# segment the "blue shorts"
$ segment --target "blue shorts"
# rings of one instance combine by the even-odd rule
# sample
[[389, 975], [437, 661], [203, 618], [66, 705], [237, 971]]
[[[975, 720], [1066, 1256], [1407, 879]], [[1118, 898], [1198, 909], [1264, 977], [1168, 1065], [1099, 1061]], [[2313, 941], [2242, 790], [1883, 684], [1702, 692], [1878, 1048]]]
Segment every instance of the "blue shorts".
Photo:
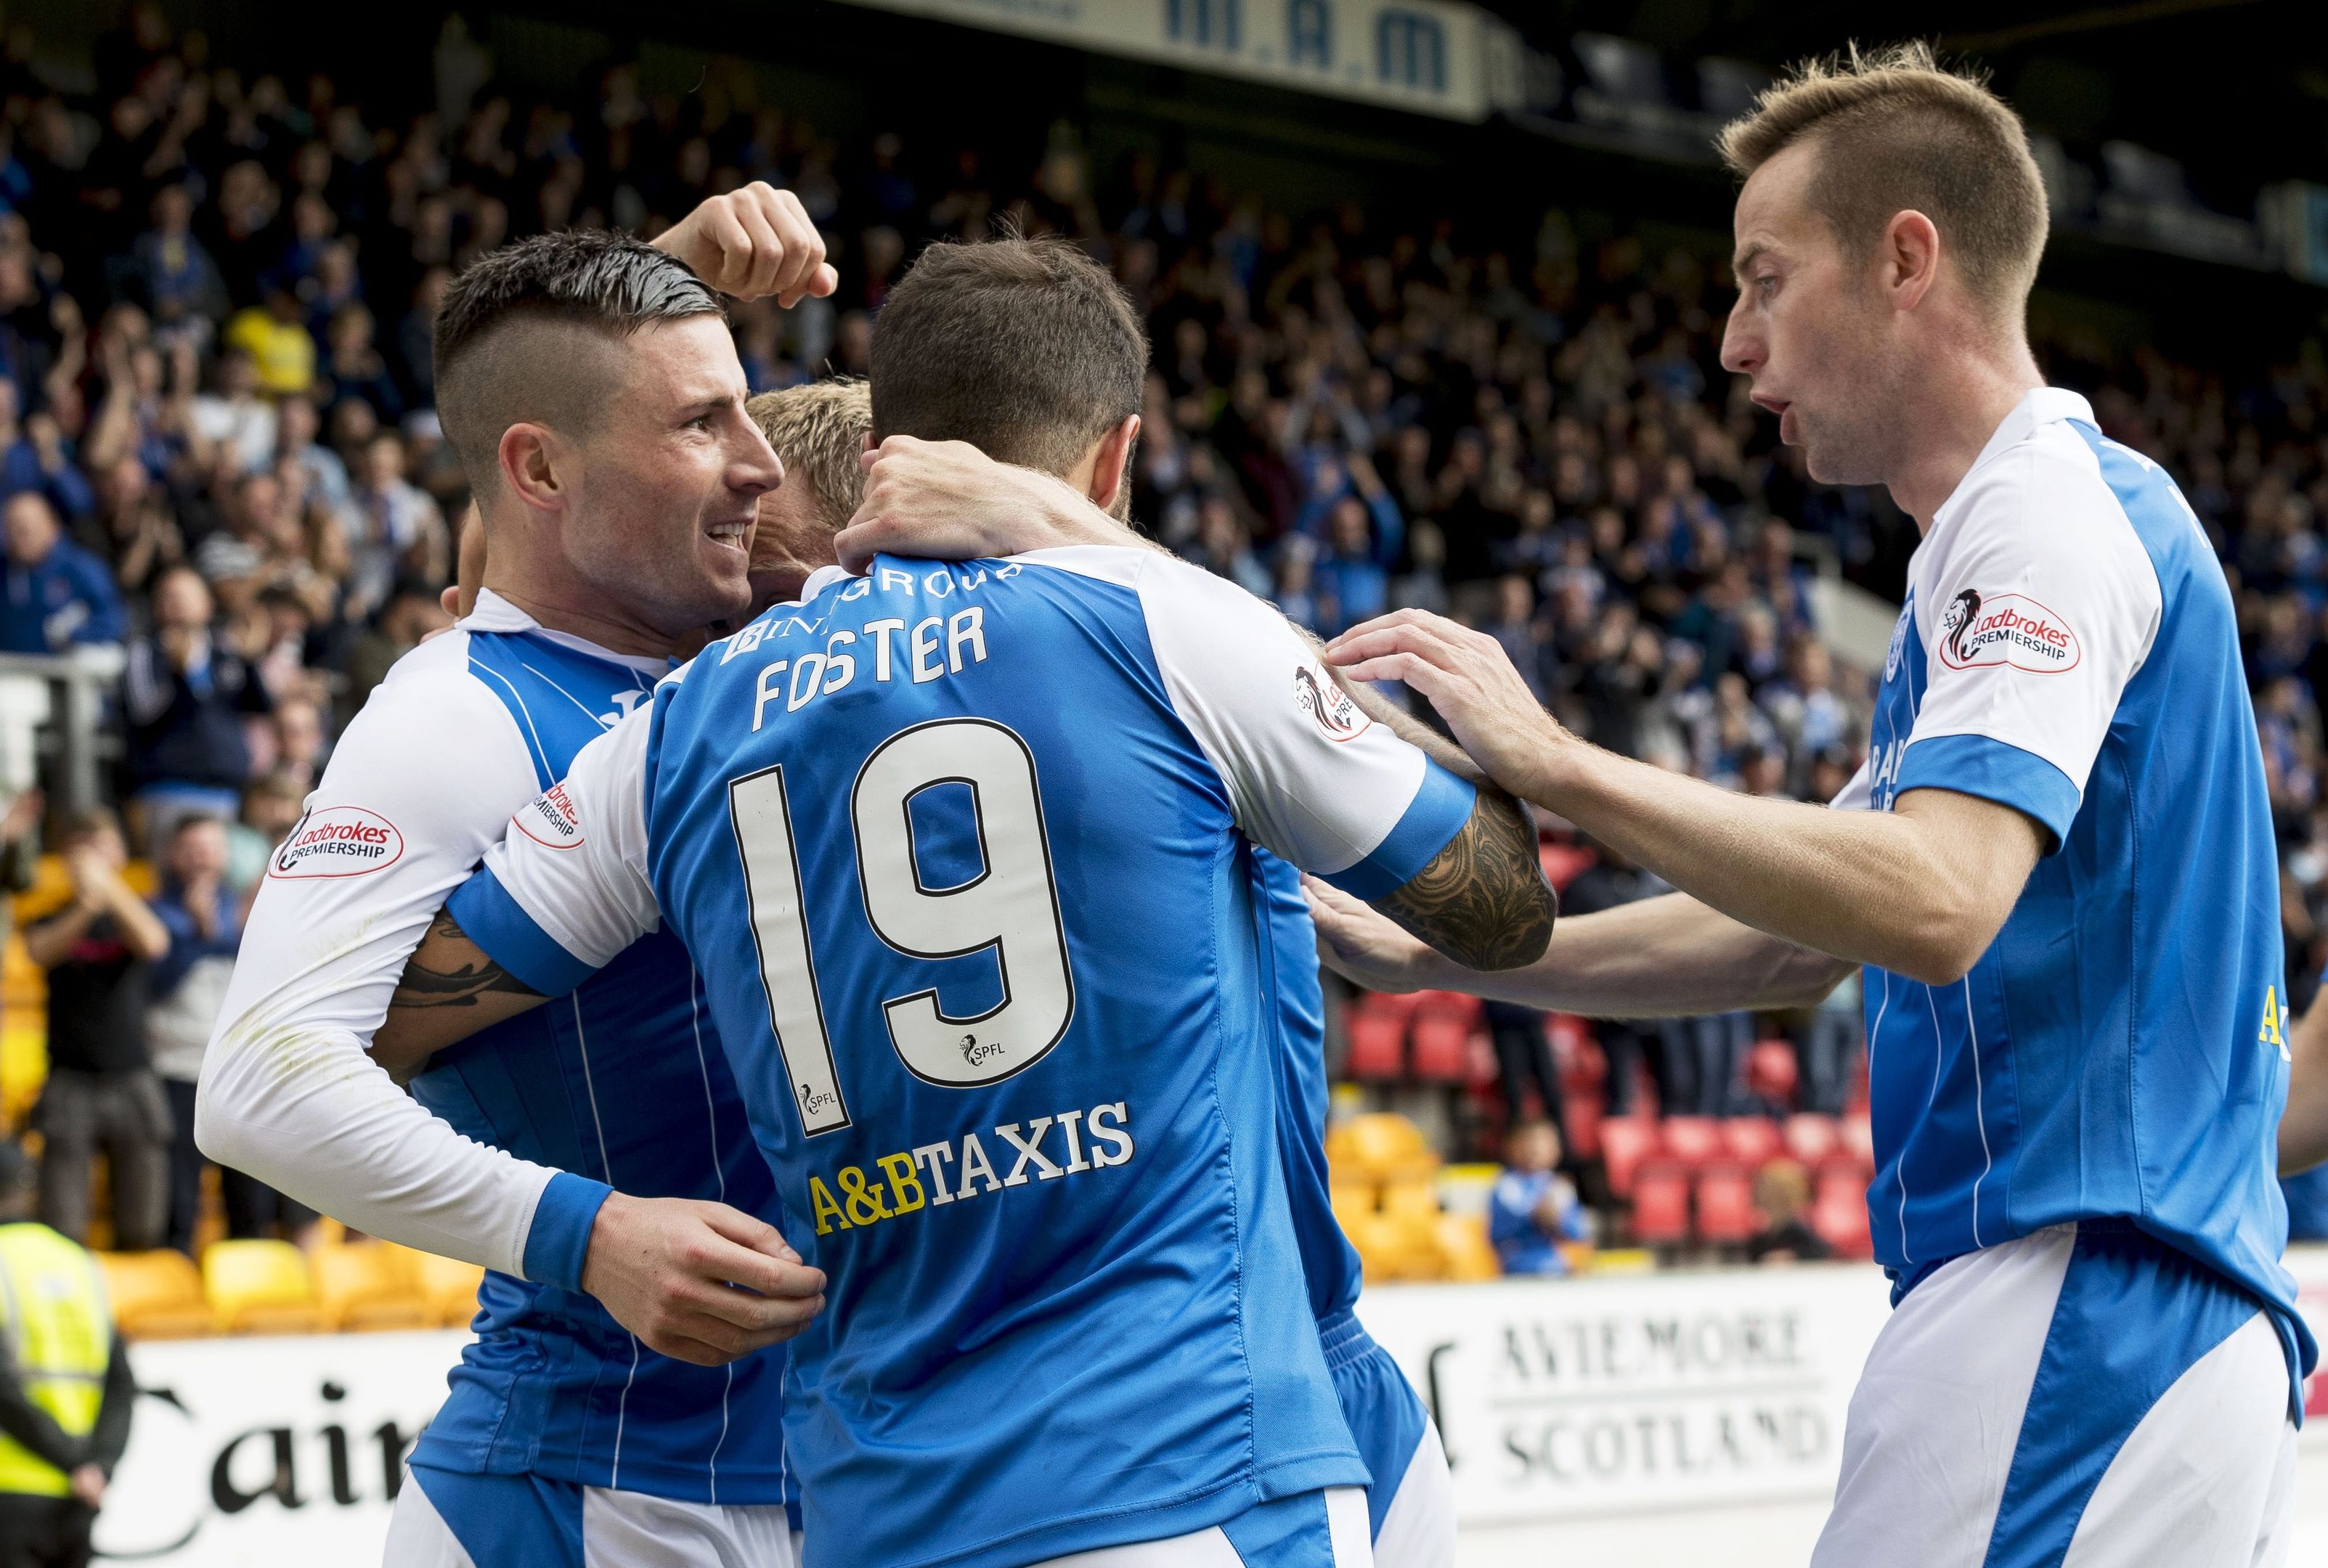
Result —
[[798, 1568], [793, 1526], [782, 1504], [739, 1506], [698, 1504], [530, 1475], [477, 1474], [415, 1464], [399, 1495], [383, 1559], [384, 1568], [622, 1568], [650, 1562], [671, 1568]]
[[1376, 1568], [1452, 1568], [1455, 1525], [1452, 1483], [1438, 1437], [1420, 1397], [1391, 1356], [1374, 1341], [1353, 1314], [1346, 1311], [1319, 1321], [1320, 1345], [1347, 1426], [1372, 1478], [1366, 1497]]
[[2248, 1293], [2202, 1263], [2117, 1220], [2058, 1226], [1953, 1259], [1914, 1285], [1879, 1335], [1851, 1403], [1836, 1500], [1812, 1568], [1895, 1561], [1907, 1542], [1929, 1568], [2116, 1568], [2126, 1564], [2267, 1563], [2287, 1549], [2295, 1450], [2286, 1346], [2276, 1321]]

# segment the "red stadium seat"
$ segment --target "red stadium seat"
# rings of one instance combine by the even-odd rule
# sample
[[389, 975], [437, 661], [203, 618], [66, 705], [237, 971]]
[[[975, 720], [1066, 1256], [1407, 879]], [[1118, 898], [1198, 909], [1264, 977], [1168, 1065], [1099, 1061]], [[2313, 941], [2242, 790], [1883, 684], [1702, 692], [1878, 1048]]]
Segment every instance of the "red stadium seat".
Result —
[[1564, 1141], [1568, 1153], [1577, 1160], [1588, 1160], [1601, 1156], [1604, 1152], [1601, 1132], [1606, 1121], [1604, 1103], [1599, 1090], [1585, 1093], [1571, 1092], [1566, 1096], [1563, 1108]]
[[1418, 1021], [1424, 1016], [1436, 1014], [1460, 1019], [1467, 1027], [1477, 1026], [1483, 1015], [1483, 1003], [1480, 998], [1463, 993], [1428, 990], [1413, 993], [1413, 1010]]
[[1709, 1116], [1666, 1116], [1662, 1123], [1664, 1153], [1691, 1169], [1716, 1157], [1721, 1152], [1721, 1133], [1717, 1122]]
[[1360, 996], [1347, 1012], [1345, 1025], [1348, 1046], [1344, 1069], [1348, 1077], [1358, 1079], [1397, 1079], [1404, 1075], [1407, 1011], [1375, 1005], [1386, 999], [1369, 994]]
[[1798, 1112], [1787, 1119], [1784, 1138], [1788, 1151], [1807, 1168], [1816, 1169], [1840, 1148], [1841, 1131], [1835, 1118], [1816, 1113]]
[[1695, 1191], [1697, 1234], [1702, 1241], [1715, 1245], [1741, 1244], [1752, 1238], [1760, 1229], [1760, 1218], [1754, 1204], [1751, 1180], [1745, 1166], [1718, 1161], [1703, 1168], [1697, 1175]]
[[1841, 1204], [1846, 1201], [1865, 1209], [1868, 1181], [1861, 1172], [1856, 1163], [1847, 1153], [1833, 1156], [1816, 1170], [1814, 1176], [1815, 1205], [1830, 1202]]
[[1746, 1071], [1749, 1091], [1775, 1106], [1783, 1106], [1794, 1104], [1798, 1077], [1798, 1063], [1792, 1045], [1781, 1039], [1769, 1039], [1756, 1041], [1748, 1053]]
[[1679, 1164], [1665, 1160], [1645, 1161], [1633, 1176], [1631, 1233], [1637, 1244], [1650, 1246], [1685, 1242], [1690, 1233], [1688, 1174]]
[[1725, 1119], [1718, 1125], [1723, 1153], [1750, 1171], [1756, 1169], [1784, 1152], [1784, 1142], [1778, 1125], [1765, 1116], [1750, 1115]]
[[1660, 1143], [1659, 1124], [1647, 1118], [1628, 1116], [1605, 1118], [1600, 1127], [1601, 1154], [1610, 1193], [1620, 1198], [1630, 1196], [1638, 1166], [1658, 1153]]
[[1866, 1258], [1873, 1255], [1868, 1209], [1863, 1191], [1829, 1184], [1823, 1177], [1812, 1207], [1810, 1227], [1843, 1258]]
[[1546, 1016], [1546, 1035], [1561, 1076], [1563, 1090], [1572, 1092], [1605, 1082], [1608, 1064], [1585, 1020], [1569, 1014], [1553, 1013]]
[[1841, 1141], [1844, 1148], [1861, 1162], [1862, 1168], [1872, 1174], [1874, 1167], [1871, 1121], [1864, 1108], [1854, 1114], [1847, 1114], [1840, 1123]]
[[1464, 1019], [1436, 1009], [1418, 1009], [1412, 1028], [1412, 1069], [1414, 1077], [1426, 1081], [1461, 1082], [1469, 1077], [1472, 1024]]
[[1563, 890], [1575, 876], [1597, 863], [1597, 856], [1592, 851], [1572, 845], [1547, 841], [1539, 845], [1539, 859], [1545, 876], [1555, 890]]

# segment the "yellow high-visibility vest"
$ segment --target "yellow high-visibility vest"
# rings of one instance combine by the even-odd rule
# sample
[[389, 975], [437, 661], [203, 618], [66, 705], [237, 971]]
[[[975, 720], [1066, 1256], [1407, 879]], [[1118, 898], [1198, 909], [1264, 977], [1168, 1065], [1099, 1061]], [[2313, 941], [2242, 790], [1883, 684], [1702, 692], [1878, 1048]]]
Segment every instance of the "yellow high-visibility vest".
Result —
[[[42, 1224], [25, 1222], [0, 1225], [0, 1345], [30, 1401], [49, 1414], [69, 1436], [84, 1437], [96, 1426], [113, 1346], [110, 1313], [99, 1270], [87, 1250]], [[70, 1490], [67, 1474], [5, 1434], [0, 1434], [0, 1494], [64, 1496]]]

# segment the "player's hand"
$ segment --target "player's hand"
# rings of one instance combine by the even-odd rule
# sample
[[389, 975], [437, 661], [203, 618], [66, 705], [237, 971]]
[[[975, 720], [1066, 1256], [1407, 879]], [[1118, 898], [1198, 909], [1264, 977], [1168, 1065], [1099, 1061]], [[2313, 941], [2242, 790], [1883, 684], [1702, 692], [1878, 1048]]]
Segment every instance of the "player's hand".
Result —
[[70, 1473], [69, 1481], [71, 1495], [92, 1511], [101, 1507], [108, 1484], [106, 1471], [94, 1462], [86, 1462], [78, 1466]]
[[827, 262], [824, 240], [793, 193], [757, 181], [729, 192], [709, 198], [652, 243], [687, 264], [708, 285], [743, 301], [774, 295], [780, 307], [790, 308], [806, 295], [827, 296], [837, 288], [837, 271]]
[[1301, 881], [1317, 931], [1319, 961], [1359, 986], [1377, 992], [1402, 993], [1434, 986], [1451, 967], [1447, 960], [1366, 903], [1306, 873]]
[[773, 1227], [722, 1203], [675, 1199], [640, 1199], [615, 1192], [598, 1209], [587, 1255], [581, 1286], [652, 1350], [699, 1366], [718, 1366], [795, 1336], [823, 1305], [824, 1274], [804, 1264]]
[[868, 484], [859, 508], [834, 542], [839, 561], [850, 572], [862, 572], [877, 554], [952, 560], [1003, 556], [1067, 545], [1135, 543], [1131, 532], [1062, 480], [1022, 467], [998, 462], [967, 442], [928, 442], [895, 434], [863, 454]]
[[1455, 738], [1491, 779], [1514, 796], [1557, 809], [1556, 804], [1546, 800], [1545, 769], [1562, 748], [1580, 743], [1537, 702], [1495, 638], [1436, 615], [1408, 608], [1347, 630], [1326, 646], [1325, 658], [1352, 679], [1401, 680], [1432, 702]]

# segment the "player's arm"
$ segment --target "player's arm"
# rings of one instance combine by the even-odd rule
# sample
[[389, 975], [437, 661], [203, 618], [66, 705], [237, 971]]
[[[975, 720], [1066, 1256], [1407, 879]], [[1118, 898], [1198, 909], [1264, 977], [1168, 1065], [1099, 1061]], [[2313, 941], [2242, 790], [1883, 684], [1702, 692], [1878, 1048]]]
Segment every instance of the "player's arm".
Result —
[[2278, 1131], [2278, 1171], [2283, 1176], [2294, 1175], [2328, 1162], [2328, 988], [2324, 988], [2309, 1011], [2287, 1031], [2291, 1062], [2286, 1106]]
[[494, 735], [508, 715], [470, 683], [390, 678], [343, 739], [298, 829], [276, 852], [251, 914], [221, 1021], [204, 1059], [194, 1134], [204, 1153], [369, 1234], [522, 1277], [622, 1298], [593, 1280], [623, 1261], [680, 1253], [713, 1261], [719, 1279], [746, 1283], [766, 1296], [719, 1288], [726, 1322], [683, 1321], [694, 1333], [624, 1321], [658, 1349], [706, 1363], [722, 1360], [795, 1332], [793, 1302], [766, 1298], [808, 1283], [771, 1227], [727, 1206], [626, 1198], [589, 1179], [530, 1162], [465, 1136], [405, 1093], [367, 1050], [407, 959], [450, 890], [459, 885], [505, 819], [477, 802], [523, 798], [535, 781], [521, 743], [464, 746], [450, 773], [441, 734]]
[[375, 1035], [370, 1054], [399, 1083], [408, 1081], [433, 1055], [488, 1027], [542, 1005], [549, 998], [512, 974], [474, 941], [449, 911], [439, 910], [400, 977], [381, 1026]]
[[754, 182], [729, 192], [710, 197], [651, 243], [682, 261], [711, 287], [745, 301], [774, 294], [780, 306], [789, 309], [806, 295], [829, 296], [837, 285], [837, 271], [827, 263], [823, 238], [793, 191], [775, 189], [765, 182]]
[[1523, 967], [1490, 974], [1453, 963], [1366, 905], [1314, 877], [1304, 881], [1319, 934], [1320, 960], [1356, 984], [1375, 991], [1450, 990], [1591, 1017], [1662, 1017], [1807, 1006], [1824, 999], [1853, 967], [1852, 964], [1758, 931], [1682, 893], [1670, 894], [1588, 915], [1562, 917], [1541, 959]]
[[1169, 700], [1218, 773], [1238, 826], [1272, 853], [1378, 909], [1422, 941], [1471, 968], [1508, 970], [1537, 960], [1553, 929], [1557, 902], [1542, 875], [1533, 832], [1516, 803], [1474, 787], [1366, 714], [1326, 670], [1312, 649], [1270, 605], [1198, 569], [1158, 555], [1137, 580], [1152, 649]]
[[[521, 808], [480, 869], [454, 891], [406, 967], [390, 1003], [376, 1054], [403, 1069], [497, 1021], [568, 994], [660, 922], [646, 872], [643, 789], [651, 708], [643, 706], [578, 752], [565, 780]], [[575, 1282], [652, 1349], [707, 1366], [792, 1338], [823, 1305], [824, 1275], [805, 1265], [771, 1226], [723, 1204], [610, 1193], [598, 1210]]]
[[1067, 482], [1030, 469], [996, 462], [966, 442], [932, 442], [895, 434], [864, 454], [868, 482], [859, 508], [834, 541], [838, 560], [851, 572], [863, 572], [876, 554], [951, 560], [998, 557], [1067, 546], [1140, 546], [1151, 543], [1096, 506]]
[[[399, 974], [446, 892], [462, 880], [500, 824], [500, 807], [476, 803], [522, 798], [534, 780], [522, 746], [474, 743], [510, 721], [472, 682], [409, 673], [383, 686], [343, 739], [298, 826], [275, 853], [255, 901], [225, 1004], [204, 1059], [194, 1131], [203, 1152], [370, 1234], [533, 1279], [574, 1274], [605, 1188], [467, 1139], [405, 1094], [366, 1054]], [[451, 754], [436, 742], [450, 725], [474, 740]]]
[[2156, 573], [2092, 472], [2064, 463], [2008, 463], [1971, 478], [1900, 635], [1927, 672], [1913, 728], [1882, 760], [1891, 812], [1842, 810], [1741, 797], [1592, 747], [1566, 732], [1534, 701], [1493, 639], [1436, 617], [1400, 611], [1337, 639], [1328, 658], [1359, 678], [1400, 677], [1433, 702], [1468, 751], [1513, 792], [1562, 814], [1715, 910], [1788, 941], [1935, 984], [1954, 984], [1977, 962], [2010, 915], [2030, 871], [2067, 835], [2126, 684], [2147, 656], [2161, 614]]

